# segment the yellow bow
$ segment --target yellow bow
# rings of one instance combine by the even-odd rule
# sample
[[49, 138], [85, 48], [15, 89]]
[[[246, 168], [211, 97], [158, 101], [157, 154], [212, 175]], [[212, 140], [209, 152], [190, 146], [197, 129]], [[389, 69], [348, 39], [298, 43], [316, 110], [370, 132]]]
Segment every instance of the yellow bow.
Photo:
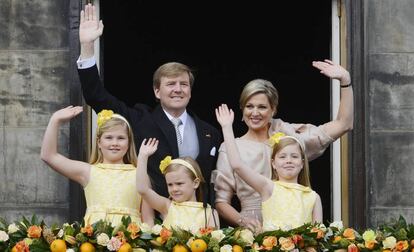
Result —
[[282, 132], [276, 132], [278, 133], [274, 133], [269, 139], [269, 142], [272, 147], [276, 144], [278, 144], [279, 143], [281, 138], [287, 135]]
[[164, 174], [165, 171], [168, 166], [171, 162], [172, 161], [172, 157], [170, 156], [166, 156], [160, 163], [159, 168], [162, 174]]
[[115, 113], [111, 110], [105, 110], [105, 109], [103, 110], [97, 114], [97, 125], [99, 129], [104, 123], [110, 119], [111, 119], [114, 114]]

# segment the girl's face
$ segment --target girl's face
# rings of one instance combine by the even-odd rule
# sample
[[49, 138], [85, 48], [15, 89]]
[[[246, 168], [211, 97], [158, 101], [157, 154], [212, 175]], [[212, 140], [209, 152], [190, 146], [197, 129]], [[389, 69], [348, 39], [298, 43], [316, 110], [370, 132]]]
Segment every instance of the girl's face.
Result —
[[165, 177], [169, 194], [174, 201], [178, 202], [193, 201], [197, 201], [196, 196], [196, 190], [200, 184], [198, 179], [193, 180], [188, 174], [188, 173], [184, 170], [188, 168], [183, 167], [177, 170], [168, 172], [165, 175]]
[[292, 183], [298, 183], [298, 176], [302, 169], [304, 165], [300, 147], [298, 143], [290, 144], [286, 146], [277, 153], [276, 153], [272, 162], [272, 166], [276, 171], [278, 175], [280, 181]]
[[126, 126], [119, 125], [112, 128], [111, 130], [104, 132], [98, 140], [98, 147], [102, 153], [103, 159], [103, 163], [116, 164], [123, 164], [123, 158], [127, 152], [129, 147], [129, 142], [127, 130]]
[[251, 96], [243, 109], [243, 119], [247, 126], [252, 130], [257, 130], [267, 128], [272, 117], [275, 111], [272, 108], [266, 95], [261, 93]]

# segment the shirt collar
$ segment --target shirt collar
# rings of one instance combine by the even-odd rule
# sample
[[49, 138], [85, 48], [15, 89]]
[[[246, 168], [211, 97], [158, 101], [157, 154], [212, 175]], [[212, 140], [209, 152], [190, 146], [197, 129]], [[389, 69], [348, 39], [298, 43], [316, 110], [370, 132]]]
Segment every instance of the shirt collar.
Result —
[[[181, 121], [183, 126], [187, 123], [186, 122], [188, 115], [187, 111], [186, 110], [178, 117]], [[163, 109], [164, 112], [167, 116], [170, 121], [171, 121], [172, 118], [175, 118], [173, 116], [169, 114], [166, 110]]]

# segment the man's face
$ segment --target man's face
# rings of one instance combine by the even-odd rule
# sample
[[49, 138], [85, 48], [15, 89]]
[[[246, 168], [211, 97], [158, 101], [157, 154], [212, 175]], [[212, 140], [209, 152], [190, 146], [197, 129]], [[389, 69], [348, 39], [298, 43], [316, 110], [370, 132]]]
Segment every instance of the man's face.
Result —
[[187, 106], [191, 97], [191, 90], [189, 77], [188, 73], [183, 73], [174, 77], [161, 77], [160, 85], [159, 88], [154, 88], [154, 92], [155, 96], [159, 99], [162, 107], [170, 114], [176, 117], [180, 116], [183, 113]]

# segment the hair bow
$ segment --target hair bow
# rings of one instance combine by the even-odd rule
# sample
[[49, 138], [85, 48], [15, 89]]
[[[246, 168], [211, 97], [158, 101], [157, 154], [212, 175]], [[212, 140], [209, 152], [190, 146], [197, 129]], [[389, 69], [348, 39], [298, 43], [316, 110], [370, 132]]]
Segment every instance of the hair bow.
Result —
[[115, 113], [111, 110], [105, 110], [105, 109], [103, 110], [97, 114], [97, 125], [99, 129], [104, 123], [110, 119], [111, 119], [114, 114]]
[[286, 134], [282, 132], [276, 132], [278, 133], [274, 133], [269, 139], [269, 142], [272, 147], [276, 144], [278, 144], [279, 143], [281, 138], [285, 136], [286, 136]]
[[172, 157], [170, 156], [166, 156], [160, 163], [159, 168], [162, 174], [164, 174], [165, 171], [168, 166], [168, 164], [169, 166], [172, 160]]

